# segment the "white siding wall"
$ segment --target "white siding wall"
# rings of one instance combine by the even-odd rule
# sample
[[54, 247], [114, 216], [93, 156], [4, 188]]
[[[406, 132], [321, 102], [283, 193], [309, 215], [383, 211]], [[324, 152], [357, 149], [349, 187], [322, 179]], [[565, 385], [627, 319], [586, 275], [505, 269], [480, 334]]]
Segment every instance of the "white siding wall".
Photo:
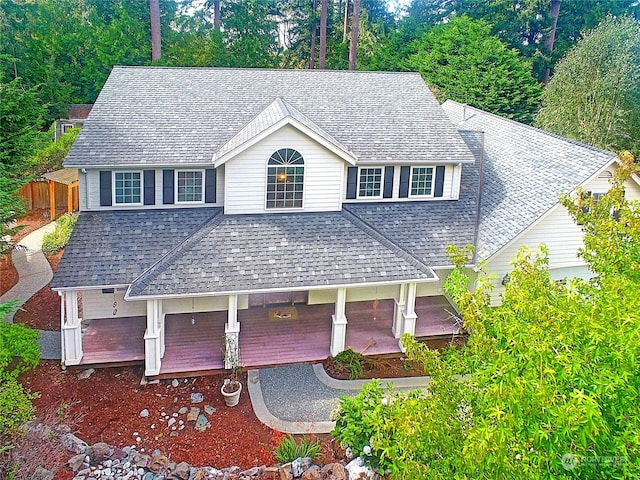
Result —
[[230, 160], [226, 164], [225, 213], [230, 214], [261, 213], [279, 213], [283, 209], [265, 209], [267, 163], [270, 156], [280, 148], [294, 148], [304, 157], [304, 179], [303, 208], [290, 211], [340, 211], [343, 186], [343, 160], [296, 129], [287, 125]]
[[[549, 251], [549, 266], [551, 275], [556, 279], [567, 277], [576, 277], [588, 279], [592, 276], [582, 259], [577, 256], [578, 249], [583, 246], [583, 234], [580, 227], [574, 223], [563, 206], [558, 205], [540, 222], [488, 261], [487, 268], [487, 273], [494, 273], [498, 276], [494, 281], [495, 289], [492, 295], [492, 303], [497, 304], [504, 289], [501, 282], [505, 274], [512, 270], [511, 261], [521, 246], [529, 246], [535, 252], [538, 245], [542, 243], [546, 245]], [[606, 192], [611, 186], [606, 178], [597, 178], [585, 185], [585, 190], [595, 192]], [[633, 180], [626, 183], [626, 199], [640, 199], [640, 187]], [[614, 168], [609, 169], [613, 172]]]
[[[399, 198], [401, 166], [395, 164], [394, 169], [392, 196], [391, 198], [374, 198], [370, 199], [366, 198], [346, 199], [346, 183], [341, 195], [343, 202], [355, 203], [378, 202], [418, 201], [436, 201], [458, 199], [459, 195], [461, 168], [456, 165], [445, 165], [445, 172], [443, 184], [443, 197], [421, 197]], [[358, 167], [378, 167], [382, 168], [383, 181], [381, 186], [384, 191], [384, 174], [385, 166], [376, 165], [368, 165], [361, 163]], [[343, 175], [346, 180], [349, 165], [345, 164]], [[434, 165], [415, 165], [418, 166], [436, 166]], [[435, 181], [435, 167], [434, 169], [434, 183]]]
[[[103, 294], [99, 288], [95, 290], [82, 291], [83, 319], [89, 320], [100, 318], [115, 318], [133, 316], [146, 316], [146, 301], [123, 300], [126, 289], [118, 290], [113, 293]], [[163, 299], [163, 312], [169, 314], [214, 311], [226, 311], [228, 307], [228, 296], [223, 296], [194, 298], [193, 304], [190, 298]], [[248, 295], [238, 295], [238, 310], [248, 309]], [[113, 316], [113, 305], [116, 301], [117, 314]]]
[[[185, 204], [163, 204], [163, 169], [159, 168], [155, 170], [155, 205], [143, 205], [128, 207], [117, 205], [106, 207], [100, 206], [100, 171], [105, 169], [88, 169], [86, 174], [79, 173], [80, 211], [88, 210], [143, 209], [174, 208], [195, 208], [217, 206], [222, 206], [224, 201], [224, 184], [225, 170], [224, 165], [216, 169], [216, 204], [197, 204], [193, 205]], [[134, 168], [126, 171], [138, 171], [149, 170], [149, 168], [136, 169]], [[193, 167], [194, 170], [207, 168], [206, 165], [201, 167]], [[175, 170], [179, 170], [179, 168], [171, 168]], [[212, 168], [213, 164], [207, 167]]]
[[[126, 290], [116, 290], [115, 293], [102, 293], [102, 289], [88, 290], [82, 292], [83, 319], [88, 320], [100, 318], [115, 318], [133, 316], [142, 316], [146, 315], [146, 301], [126, 301], [123, 299]], [[116, 315], [113, 314], [114, 308], [114, 300], [116, 303]]]
[[[204, 297], [192, 299], [188, 298], [183, 298], [167, 299], [163, 300], [163, 312], [168, 314], [197, 312], [220, 311], [226, 311], [228, 308], [228, 296], [214, 296], [210, 297]], [[248, 295], [238, 295], [238, 309], [248, 309]]]
[[[399, 285], [385, 285], [377, 287], [373, 286], [347, 288], [346, 295], [346, 301], [350, 302], [367, 301], [398, 298], [399, 290]], [[337, 296], [337, 289], [324, 289], [320, 290], [309, 290], [308, 305], [319, 304], [335, 303]]]

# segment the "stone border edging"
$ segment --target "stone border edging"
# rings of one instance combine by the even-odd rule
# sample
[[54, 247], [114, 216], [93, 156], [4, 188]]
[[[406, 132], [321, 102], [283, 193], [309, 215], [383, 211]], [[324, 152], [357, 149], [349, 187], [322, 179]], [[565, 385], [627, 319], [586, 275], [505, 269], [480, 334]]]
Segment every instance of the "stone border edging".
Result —
[[[331, 377], [327, 374], [322, 364], [318, 363], [313, 365], [313, 371], [320, 382], [331, 388], [339, 390], [360, 390], [362, 386], [370, 382], [370, 380], [342, 380]], [[422, 377], [390, 378], [379, 379], [383, 385], [392, 384], [394, 388], [400, 389], [423, 388], [427, 387], [431, 380], [430, 376]]]
[[265, 404], [260, 383], [259, 374], [259, 370], [253, 369], [248, 371], [247, 378], [247, 387], [255, 415], [262, 423], [274, 429], [284, 433], [293, 434], [322, 434], [329, 433], [335, 428], [335, 422], [327, 421], [305, 422], [298, 421], [296, 422], [287, 421], [279, 419], [269, 412]]

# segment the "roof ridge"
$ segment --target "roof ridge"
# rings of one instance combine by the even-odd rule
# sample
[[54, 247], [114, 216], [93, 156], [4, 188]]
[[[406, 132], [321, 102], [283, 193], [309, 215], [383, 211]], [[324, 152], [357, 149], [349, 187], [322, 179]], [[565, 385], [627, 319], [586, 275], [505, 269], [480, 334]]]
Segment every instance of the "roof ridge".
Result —
[[372, 74], [399, 76], [405, 75], [416, 76], [420, 76], [420, 73], [416, 71], [406, 71], [402, 72], [396, 71], [364, 70], [318, 69], [285, 68], [233, 67], [221, 67], [211, 66], [207, 67], [199, 66], [183, 66], [139, 65], [114, 65], [112, 69], [133, 69], [166, 70], [191, 70], [246, 71], [288, 72], [304, 72], [304, 74], [315, 74], [317, 75], [331, 73], [338, 73], [347, 75]]
[[[450, 102], [459, 106], [469, 108], [481, 113], [515, 125], [529, 129], [557, 139], [601, 153], [610, 154], [617, 157], [617, 153], [588, 144], [562, 136], [515, 120], [501, 116], [491, 112], [485, 111], [470, 105], [461, 103], [450, 99], [448, 99], [443, 103]], [[463, 119], [457, 126], [459, 130], [461, 125], [467, 121]]]
[[[127, 296], [134, 291], [134, 284], [138, 283], [143, 287], [149, 284], [146, 277], [151, 276], [151, 271], [160, 269], [174, 260], [191, 245], [198, 242], [212, 231], [216, 227], [221, 223], [224, 217], [222, 213], [222, 209], [217, 209], [213, 216], [208, 219], [200, 226], [195, 229], [193, 234], [186, 237], [186, 239], [180, 242], [166, 254], [145, 270], [135, 279], [131, 283], [125, 296]], [[156, 273], [154, 277], [158, 275]]]
[[386, 236], [377, 230], [372, 226], [347, 209], [343, 209], [341, 212], [350, 223], [364, 231], [367, 234], [387, 247], [393, 250], [398, 254], [406, 261], [425, 273], [436, 275], [432, 268], [414, 256], [409, 252], [398, 245]]

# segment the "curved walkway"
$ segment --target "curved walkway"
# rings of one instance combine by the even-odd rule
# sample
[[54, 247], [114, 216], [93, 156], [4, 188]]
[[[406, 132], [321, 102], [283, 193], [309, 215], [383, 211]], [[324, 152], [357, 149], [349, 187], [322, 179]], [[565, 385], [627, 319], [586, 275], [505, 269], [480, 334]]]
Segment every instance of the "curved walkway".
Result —
[[[327, 375], [322, 365], [297, 364], [248, 371], [248, 390], [255, 414], [262, 423], [281, 432], [295, 434], [330, 433], [336, 423], [330, 420], [331, 412], [338, 407], [340, 396], [355, 396], [368, 380], [336, 380]], [[381, 379], [383, 385], [391, 384], [395, 389], [402, 390], [422, 389], [427, 387], [431, 377], [410, 377], [412, 378]]]
[[[0, 297], [0, 303], [16, 300], [18, 308], [22, 306], [34, 295], [40, 290], [49, 284], [53, 276], [52, 270], [48, 261], [42, 251], [42, 243], [44, 235], [51, 232], [55, 229], [55, 222], [51, 222], [29, 234], [18, 243], [12, 254], [12, 261], [19, 275], [18, 283], [11, 289]], [[40, 336], [38, 341], [41, 351], [41, 358], [57, 360], [61, 359], [61, 351], [60, 332], [54, 331], [45, 331], [39, 330]], [[14, 312], [4, 320], [13, 323]]]

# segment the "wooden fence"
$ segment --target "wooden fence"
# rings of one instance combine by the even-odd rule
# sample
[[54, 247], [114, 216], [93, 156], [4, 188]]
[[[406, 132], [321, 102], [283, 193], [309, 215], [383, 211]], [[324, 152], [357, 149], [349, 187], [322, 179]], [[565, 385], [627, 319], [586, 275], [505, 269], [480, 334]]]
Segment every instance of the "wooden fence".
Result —
[[[28, 183], [19, 189], [18, 194], [26, 199], [28, 210], [43, 209], [50, 209], [51, 202], [49, 181], [45, 180], [39, 180]], [[53, 182], [55, 194], [55, 204], [57, 209], [62, 209], [67, 210], [68, 200], [69, 200], [67, 188], [71, 188], [72, 200], [72, 208], [75, 212], [79, 209], [78, 188], [77, 183], [71, 187], [57, 182]]]

